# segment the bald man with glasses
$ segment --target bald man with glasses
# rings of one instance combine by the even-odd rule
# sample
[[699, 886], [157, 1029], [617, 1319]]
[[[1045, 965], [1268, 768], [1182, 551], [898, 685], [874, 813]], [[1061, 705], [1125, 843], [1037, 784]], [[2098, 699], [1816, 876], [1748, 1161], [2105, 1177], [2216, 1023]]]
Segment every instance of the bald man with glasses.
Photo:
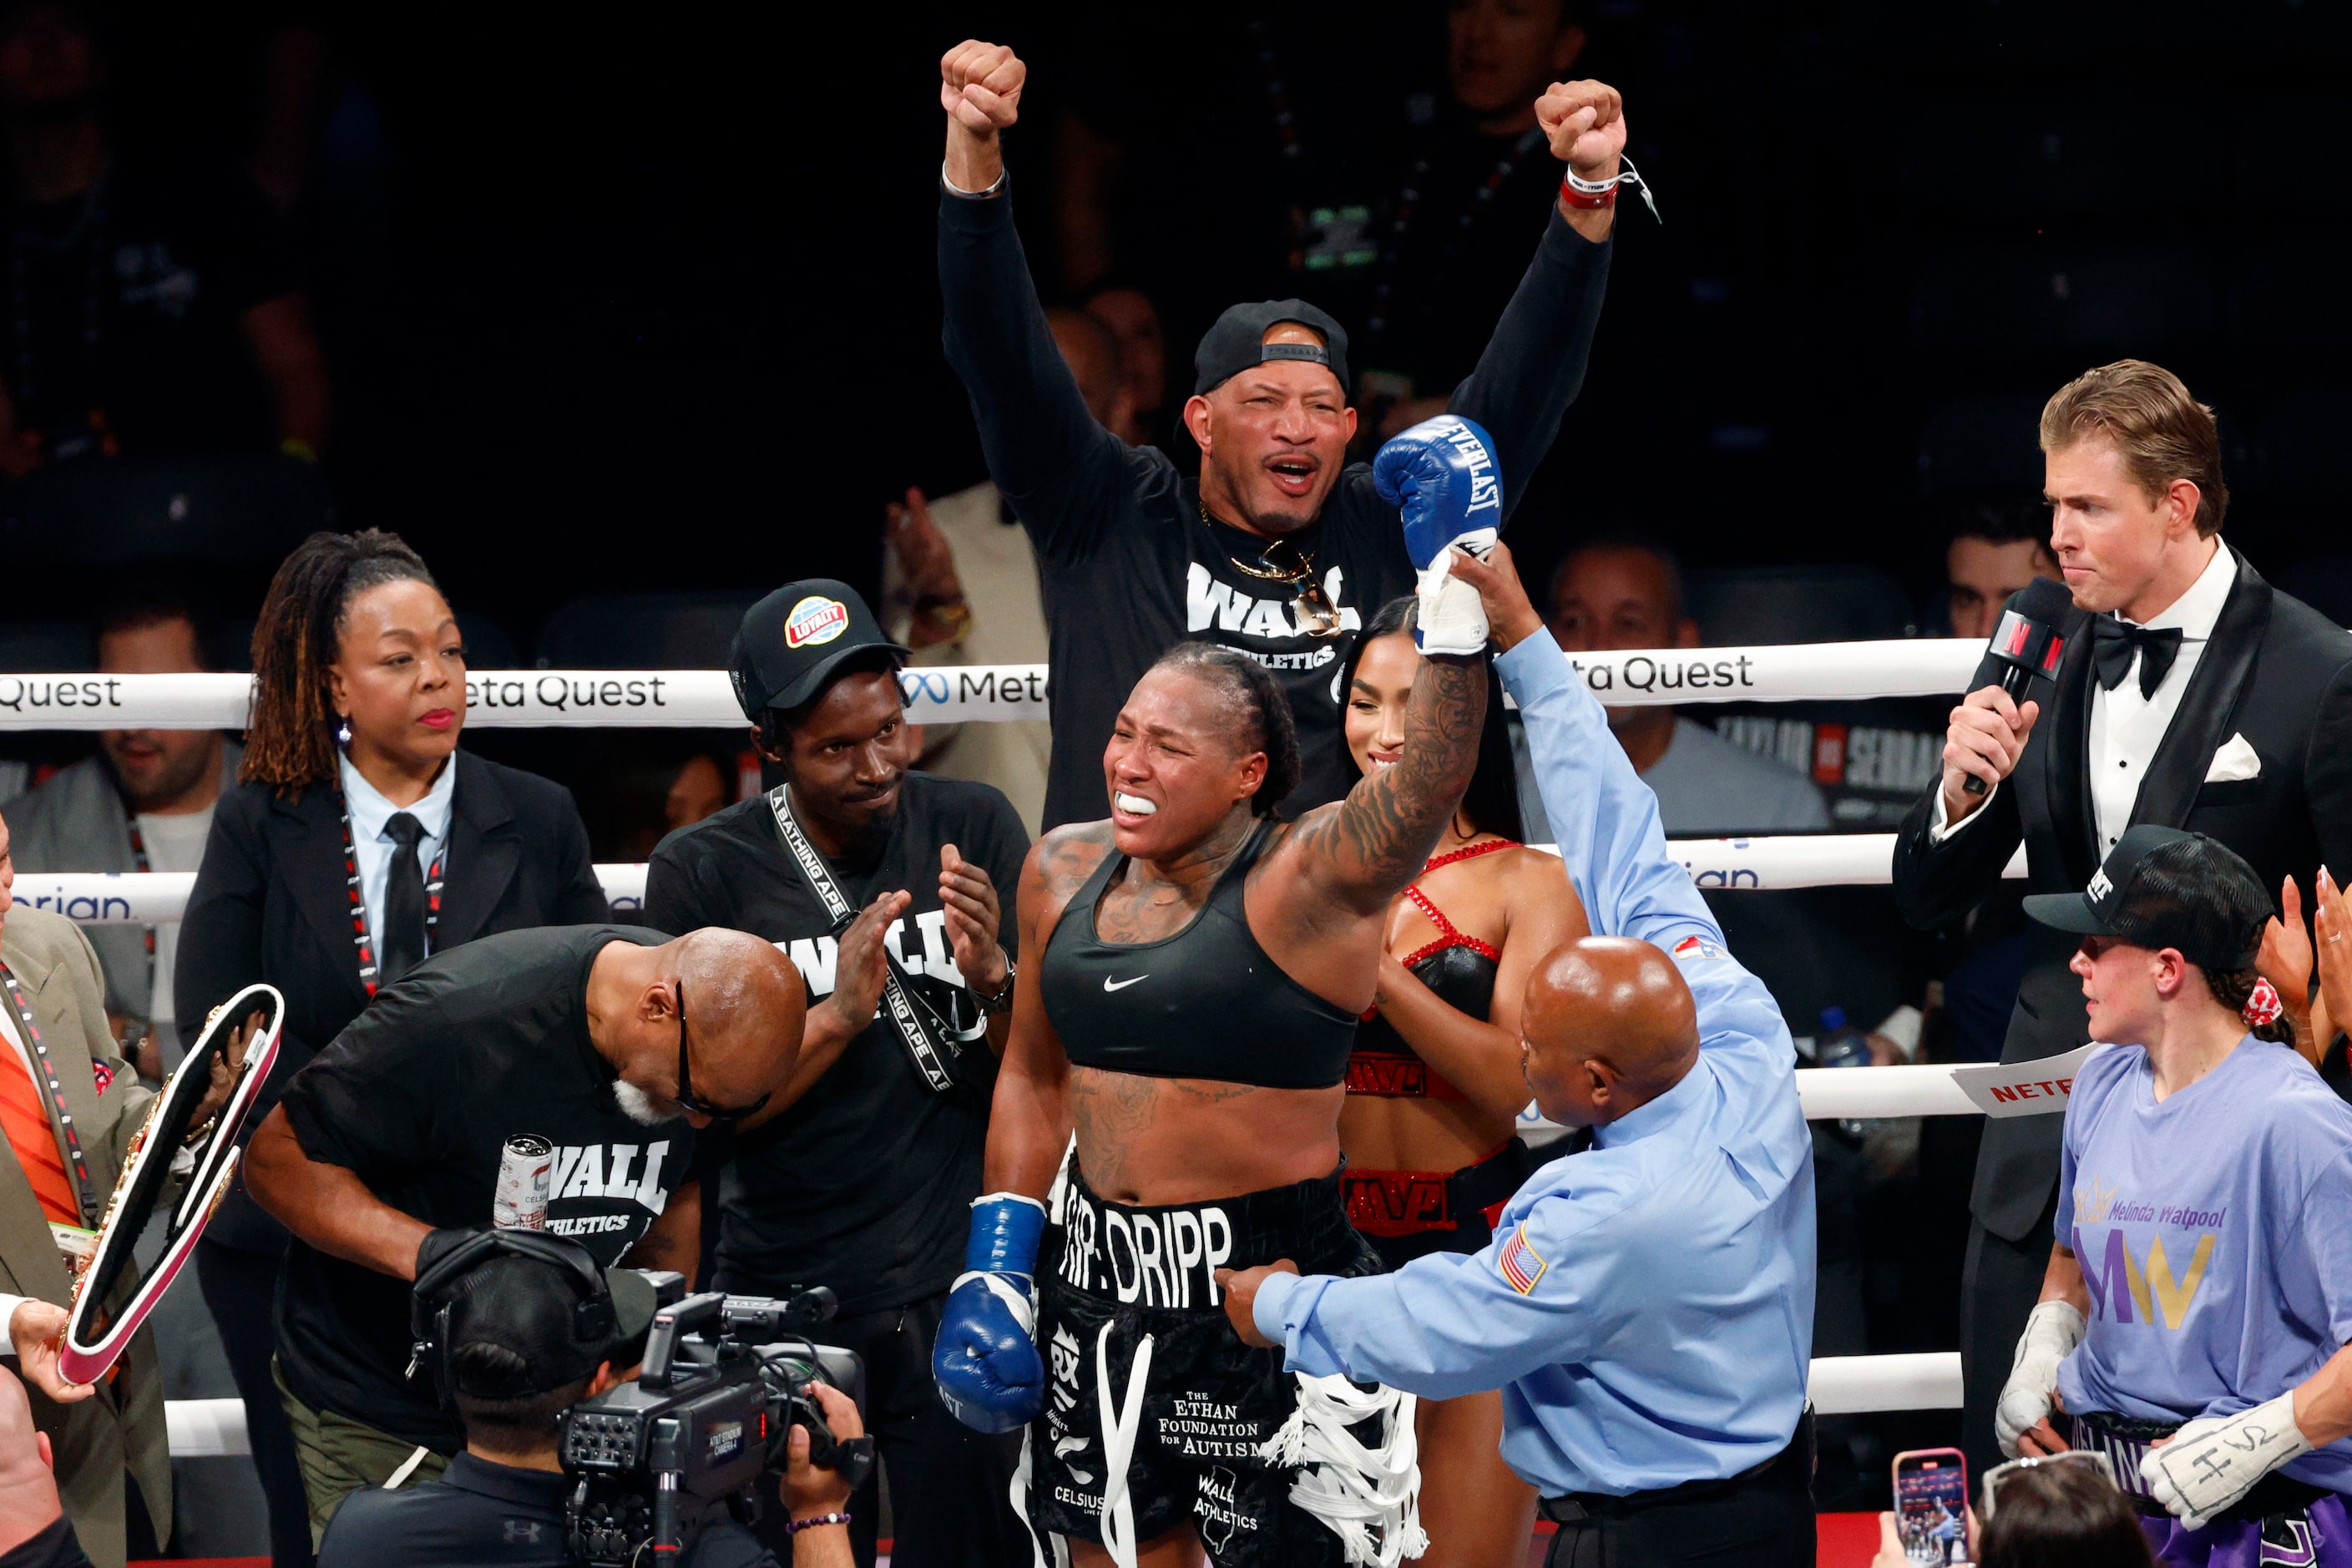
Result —
[[[424, 1381], [411, 1378], [410, 1282], [449, 1249], [488, 1224], [509, 1141], [544, 1139], [552, 1159], [544, 1229], [582, 1243], [600, 1262], [696, 1273], [701, 1205], [691, 1165], [696, 1132], [760, 1110], [794, 1071], [807, 998], [799, 973], [773, 945], [740, 932], [709, 928], [675, 940], [641, 927], [548, 927], [487, 937], [431, 957], [387, 989], [293, 1080], [247, 1150], [246, 1178], [255, 1197], [294, 1234], [276, 1312], [276, 1377], [294, 1433], [316, 1543], [342, 1499], [360, 1489], [431, 1480], [463, 1447], [463, 1434]], [[694, 1027], [684, 998], [693, 982]]]

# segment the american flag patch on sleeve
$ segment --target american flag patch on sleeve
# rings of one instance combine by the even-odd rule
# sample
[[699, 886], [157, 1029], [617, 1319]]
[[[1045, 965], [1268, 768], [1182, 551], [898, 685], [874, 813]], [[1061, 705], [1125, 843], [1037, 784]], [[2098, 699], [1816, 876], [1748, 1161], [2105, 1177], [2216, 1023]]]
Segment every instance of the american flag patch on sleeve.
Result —
[[1549, 1265], [1527, 1241], [1523, 1221], [1502, 1246], [1497, 1255], [1497, 1268], [1503, 1278], [1519, 1295], [1530, 1294]]

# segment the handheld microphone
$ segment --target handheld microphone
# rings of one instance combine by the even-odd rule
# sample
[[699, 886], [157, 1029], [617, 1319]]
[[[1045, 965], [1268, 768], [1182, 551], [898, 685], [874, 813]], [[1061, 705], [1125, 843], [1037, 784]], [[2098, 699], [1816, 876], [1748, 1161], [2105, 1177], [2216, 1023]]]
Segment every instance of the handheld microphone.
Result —
[[[2038, 577], [2022, 588], [2011, 607], [2005, 608], [1988, 644], [1987, 655], [2002, 667], [1998, 685], [2015, 701], [2022, 701], [2034, 678], [2053, 680], [2067, 641], [2057, 628], [2074, 603], [2063, 583]], [[1982, 796], [1989, 786], [1973, 773], [1963, 781], [1964, 794]]]

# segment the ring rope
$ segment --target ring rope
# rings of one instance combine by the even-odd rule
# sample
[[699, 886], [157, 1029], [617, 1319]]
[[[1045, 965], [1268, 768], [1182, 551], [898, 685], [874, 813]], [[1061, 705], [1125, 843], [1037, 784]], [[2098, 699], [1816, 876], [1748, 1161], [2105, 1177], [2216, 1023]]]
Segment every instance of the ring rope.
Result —
[[[1894, 640], [1577, 654], [1570, 658], [1591, 689], [1613, 707], [1753, 701], [1854, 700], [1958, 693], [1965, 689], [1983, 653], [1982, 644], [1968, 639]], [[485, 727], [738, 728], [745, 722], [725, 671], [509, 669], [468, 672], [467, 723]], [[248, 721], [251, 678], [236, 674], [109, 675], [0, 673], [0, 731], [244, 728]], [[932, 723], [1044, 719], [1048, 715], [1047, 666], [914, 666], [900, 672], [911, 722]]]

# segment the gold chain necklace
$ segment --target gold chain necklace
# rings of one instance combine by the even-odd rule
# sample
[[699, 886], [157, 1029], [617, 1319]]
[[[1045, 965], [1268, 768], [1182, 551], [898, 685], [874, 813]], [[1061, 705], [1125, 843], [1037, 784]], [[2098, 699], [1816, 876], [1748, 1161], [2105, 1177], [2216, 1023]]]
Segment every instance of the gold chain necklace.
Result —
[[[1302, 632], [1318, 638], [1339, 636], [1344, 629], [1341, 615], [1315, 576], [1315, 559], [1287, 537], [1268, 541], [1254, 564], [1225, 550], [1229, 561], [1235, 570], [1256, 580], [1280, 583], [1295, 590], [1290, 608]], [[1204, 502], [1195, 501], [1201, 520], [1214, 531], [1215, 520], [1207, 512]]]

